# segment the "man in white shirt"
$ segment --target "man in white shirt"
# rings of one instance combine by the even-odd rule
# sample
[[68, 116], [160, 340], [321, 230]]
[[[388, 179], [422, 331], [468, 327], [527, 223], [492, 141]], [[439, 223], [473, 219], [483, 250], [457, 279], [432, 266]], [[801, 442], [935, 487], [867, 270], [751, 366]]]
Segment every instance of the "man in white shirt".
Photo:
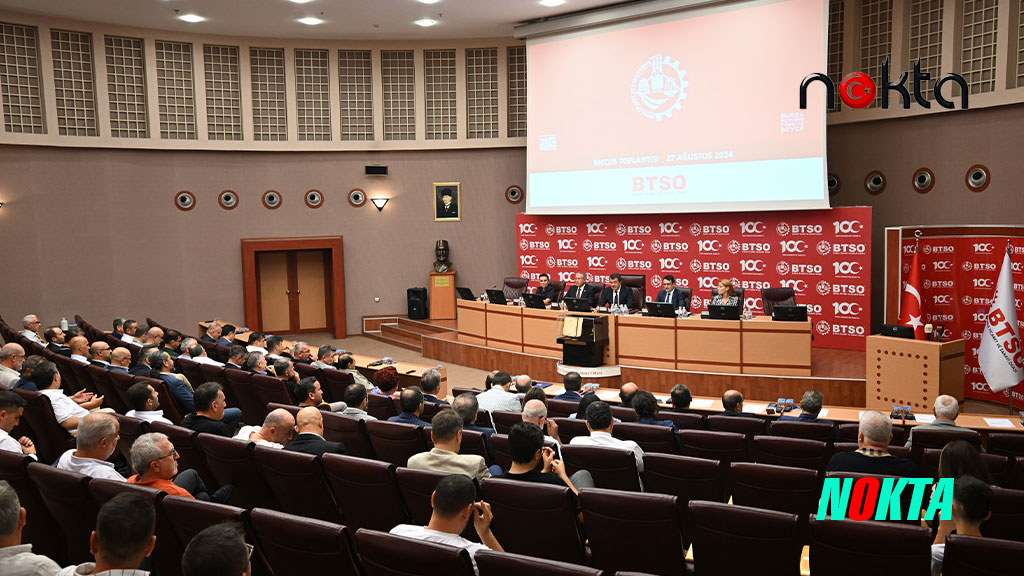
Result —
[[41, 323], [35, 314], [30, 314], [23, 317], [23, 328], [21, 334], [30, 340], [41, 345], [45, 346], [46, 343], [41, 339], [38, 333]]
[[35, 446], [29, 438], [23, 437], [16, 439], [9, 434], [19, 423], [24, 411], [25, 400], [13, 391], [0, 391], [0, 451], [5, 451], [27, 455], [37, 460]]
[[149, 384], [145, 382], [137, 382], [128, 388], [127, 395], [133, 409], [127, 412], [126, 416], [140, 419], [150, 423], [157, 422], [173, 425], [174, 424], [163, 416], [163, 411], [159, 409], [159, 400], [158, 395], [154, 388]]
[[[489, 528], [494, 516], [487, 502], [475, 502], [476, 490], [474, 483], [469, 477], [461, 474], [452, 474], [441, 479], [431, 497], [433, 511], [428, 526], [402, 524], [394, 527], [389, 533], [399, 536], [457, 547], [468, 551], [476, 572], [475, 553], [482, 550], [504, 551]], [[474, 522], [474, 527], [482, 543], [475, 543], [460, 536], [471, 518]]]
[[0, 480], [0, 571], [6, 576], [52, 576], [61, 570], [60, 566], [45, 556], [31, 553], [32, 544], [21, 544], [22, 532], [27, 520], [27, 510], [21, 506], [17, 493], [8, 482]]
[[20, 345], [16, 343], [6, 343], [0, 350], [0, 389], [11, 390], [21, 377], [20, 372], [23, 366], [26, 356], [24, 348]]
[[66, 429], [73, 432], [78, 426], [81, 419], [88, 415], [90, 411], [100, 406], [103, 400], [103, 396], [95, 396], [84, 390], [79, 391], [73, 397], [68, 397], [61, 388], [61, 376], [55, 364], [46, 360], [33, 369], [32, 378], [40, 392], [48, 397], [57, 422]]
[[84, 336], [75, 336], [69, 341], [68, 345], [71, 350], [71, 359], [80, 363], [88, 365], [90, 362], [88, 356], [89, 343], [87, 338]]
[[254, 332], [250, 337], [246, 348], [247, 352], [258, 352], [266, 356], [268, 352], [266, 348], [266, 336], [262, 333], [258, 332]]
[[186, 351], [188, 355], [188, 360], [200, 364], [206, 364], [221, 367], [225, 364], [210, 358], [209, 358], [205, 348], [196, 342], [190, 347]]
[[295, 420], [291, 413], [284, 409], [279, 408], [272, 411], [267, 415], [262, 426], [243, 426], [233, 438], [253, 442], [257, 445], [280, 449], [291, 439], [295, 424]]
[[522, 408], [521, 401], [518, 394], [508, 392], [512, 384], [512, 379], [509, 373], [502, 371], [498, 371], [490, 378], [490, 388], [476, 397], [480, 410], [486, 410], [490, 412], [499, 411], [507, 411], [520, 412]]
[[103, 478], [122, 482], [126, 479], [116, 471], [113, 463], [107, 461], [116, 449], [119, 438], [119, 422], [112, 416], [105, 413], [94, 413], [86, 416], [79, 425], [76, 440], [76, 449], [68, 450], [58, 460], [56, 468], [79, 473], [95, 478]]
[[991, 515], [991, 507], [993, 495], [992, 488], [984, 482], [970, 475], [964, 475], [955, 480], [952, 507], [952, 523], [941, 521], [931, 550], [931, 576], [938, 576], [942, 573], [946, 538], [954, 527], [957, 535], [966, 536], [982, 537], [981, 526]]
[[266, 355], [269, 363], [285, 357], [283, 354], [287, 353], [287, 351], [284, 347], [283, 338], [280, 336], [271, 336], [266, 339], [266, 343], [265, 347], [267, 351]]
[[96, 561], [65, 567], [57, 576], [95, 575], [100, 576], [148, 576], [149, 572], [137, 569], [143, 559], [150, 555], [156, 543], [155, 531], [156, 513], [152, 502], [140, 494], [126, 492], [118, 494], [101, 507], [96, 520], [96, 529], [91, 533], [90, 546]]
[[587, 408], [586, 415], [587, 426], [590, 431], [590, 436], [576, 436], [570, 442], [571, 446], [600, 446], [626, 449], [631, 450], [635, 458], [638, 473], [643, 472], [643, 451], [634, 441], [617, 439], [611, 435], [614, 423], [610, 406], [602, 401], [592, 402]]
[[365, 387], [357, 383], [348, 385], [344, 392], [344, 400], [346, 407], [340, 414], [362, 420], [377, 420], [374, 416], [369, 415], [366, 411], [368, 403], [368, 393]]
[[124, 332], [121, 336], [121, 340], [127, 343], [134, 344], [138, 343], [135, 337], [138, 325], [137, 321], [129, 319], [125, 321], [122, 327]]

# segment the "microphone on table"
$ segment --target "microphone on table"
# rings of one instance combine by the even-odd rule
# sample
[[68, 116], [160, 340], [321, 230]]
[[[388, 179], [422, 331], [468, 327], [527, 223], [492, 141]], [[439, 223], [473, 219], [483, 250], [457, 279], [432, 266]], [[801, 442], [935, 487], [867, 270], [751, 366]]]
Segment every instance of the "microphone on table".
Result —
[[930, 340], [929, 341], [933, 340], [933, 325], [929, 323], [930, 324], [925, 324], [924, 329], [926, 340]]

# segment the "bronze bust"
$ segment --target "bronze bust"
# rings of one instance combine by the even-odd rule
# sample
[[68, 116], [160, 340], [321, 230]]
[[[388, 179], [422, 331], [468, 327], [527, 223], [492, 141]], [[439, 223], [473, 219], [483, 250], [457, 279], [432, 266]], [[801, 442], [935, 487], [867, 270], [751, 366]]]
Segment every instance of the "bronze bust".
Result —
[[438, 240], [436, 244], [435, 251], [436, 260], [433, 264], [434, 271], [440, 273], [449, 272], [453, 266], [452, 262], [448, 260], [449, 254], [449, 246], [447, 240]]

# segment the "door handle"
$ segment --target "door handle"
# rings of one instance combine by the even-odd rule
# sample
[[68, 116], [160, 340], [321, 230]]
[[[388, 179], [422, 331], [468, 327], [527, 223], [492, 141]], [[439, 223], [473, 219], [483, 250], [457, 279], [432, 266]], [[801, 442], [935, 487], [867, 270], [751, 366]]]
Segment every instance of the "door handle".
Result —
[[290, 290], [286, 290], [286, 294], [289, 295], [291, 294]]
[[296, 292], [297, 296], [299, 294], [301, 294], [301, 290], [297, 290]]

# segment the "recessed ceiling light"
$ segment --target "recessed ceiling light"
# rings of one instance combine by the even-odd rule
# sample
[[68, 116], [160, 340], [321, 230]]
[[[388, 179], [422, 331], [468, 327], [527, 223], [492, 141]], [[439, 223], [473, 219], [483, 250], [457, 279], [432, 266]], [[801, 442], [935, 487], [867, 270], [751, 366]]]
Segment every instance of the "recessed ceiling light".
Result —
[[441, 0], [417, 0], [421, 3], [430, 5], [431, 4], [435, 4], [439, 2]]
[[306, 25], [316, 25], [323, 24], [324, 20], [314, 17], [306, 17], [298, 20], [298, 22], [302, 23]]
[[436, 25], [438, 22], [435, 20], [426, 18], [415, 21], [414, 24], [423, 27], [430, 27]]
[[303, 4], [313, 1], [311, 0], [288, 0], [291, 2], [298, 4]]
[[183, 21], [191, 23], [196, 23], [204, 21], [205, 19], [204, 17], [194, 14], [189, 13], [189, 14], [180, 15], [178, 18]]
[[540, 4], [547, 7], [556, 7], [561, 5], [565, 3], [565, 0], [540, 0]]

